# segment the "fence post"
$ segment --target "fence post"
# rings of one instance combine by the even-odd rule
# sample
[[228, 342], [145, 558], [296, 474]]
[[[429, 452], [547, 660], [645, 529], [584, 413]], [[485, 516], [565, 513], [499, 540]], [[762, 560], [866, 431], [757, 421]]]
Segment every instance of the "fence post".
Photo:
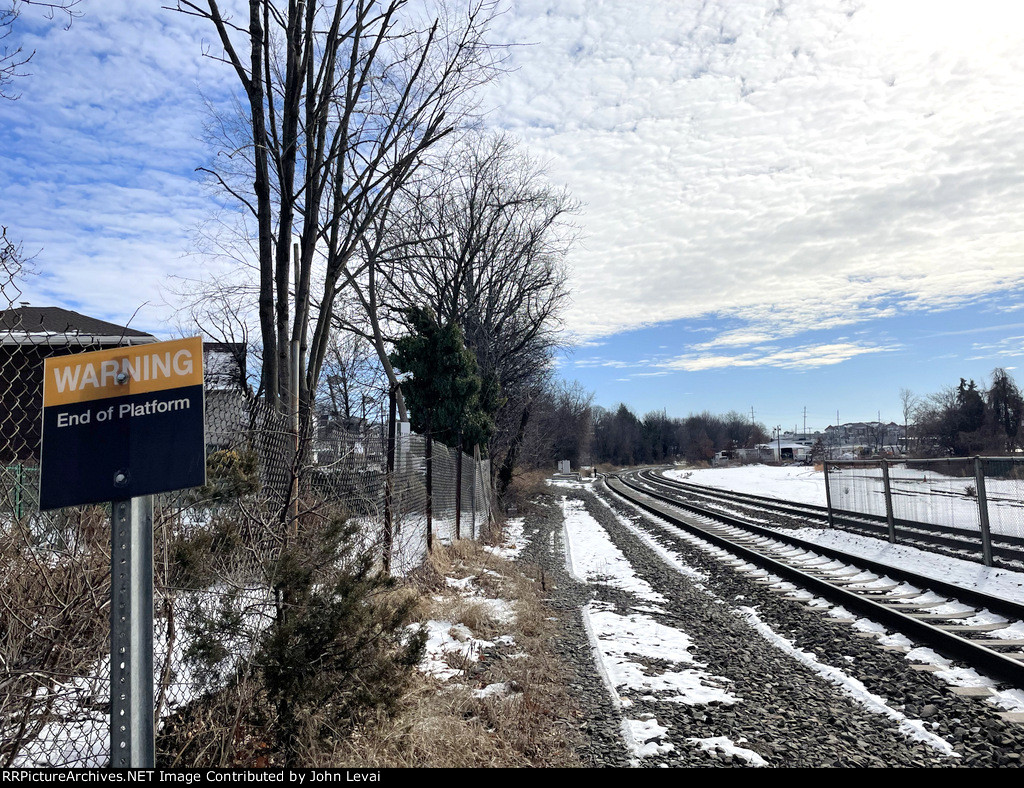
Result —
[[299, 384], [300, 376], [299, 341], [294, 339], [291, 343], [291, 353], [289, 371], [289, 412], [291, 429], [293, 433], [292, 460], [289, 509], [289, 522], [286, 534], [289, 539], [297, 539], [299, 530], [299, 506], [301, 449], [300, 430], [300, 407]]
[[833, 509], [831, 495], [829, 473], [829, 462], [827, 457], [823, 463], [824, 471], [825, 486], [828, 521], [828, 525], [830, 529], [834, 529], [835, 525], [834, 524]]
[[977, 499], [979, 510], [979, 521], [981, 533], [983, 561], [986, 566], [993, 566], [993, 559], [989, 517], [983, 465], [980, 456], [975, 456], [974, 461]]
[[432, 466], [432, 436], [428, 415], [428, 420], [425, 438], [425, 476], [426, 498], [426, 537], [427, 553], [432, 552], [433, 540], [432, 517], [432, 495], [433, 491]]
[[385, 574], [390, 574], [393, 542], [393, 505], [396, 435], [396, 390], [392, 386], [389, 393], [389, 410], [386, 455], [386, 467], [384, 513], [384, 533], [383, 564]]
[[456, 540], [461, 539], [461, 517], [462, 495], [463, 461], [462, 434], [460, 431], [456, 449], [456, 471], [455, 494], [455, 536]]
[[15, 486], [15, 517], [20, 520], [23, 516], [23, 501], [24, 479], [24, 467], [23, 463], [18, 463], [16, 467], [18, 471]]
[[476, 484], [479, 460], [479, 447], [475, 445], [474, 450], [471, 480], [471, 538], [476, 541], [477, 537], [476, 522], [477, 512], [477, 482]]
[[896, 544], [896, 537], [891, 492], [888, 460], [883, 459], [882, 463], [886, 516], [890, 543]]

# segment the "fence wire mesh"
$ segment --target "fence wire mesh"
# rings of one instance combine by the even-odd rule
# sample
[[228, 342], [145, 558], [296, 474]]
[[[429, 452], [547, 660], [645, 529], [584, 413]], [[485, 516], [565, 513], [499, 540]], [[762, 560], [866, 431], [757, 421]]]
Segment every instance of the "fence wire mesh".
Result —
[[[1024, 539], [1024, 458], [1008, 457], [952, 458], [895, 461], [887, 464], [892, 515], [897, 523], [956, 530], [980, 535], [983, 511], [987, 516], [991, 535]], [[883, 518], [887, 517], [884, 474], [881, 462], [862, 461], [858, 462], [829, 462], [828, 482], [830, 499], [834, 510]]]
[[[208, 380], [206, 394], [207, 484], [200, 488], [157, 496], [154, 516], [155, 694], [158, 766], [260, 765], [272, 745], [244, 725], [242, 710], [260, 702], [260, 683], [239, 678], [258, 669], [269, 627], [293, 601], [281, 598], [280, 578], [288, 569], [288, 550], [303, 542], [302, 533], [333, 535], [343, 528], [347, 547], [334, 557], [355, 567], [368, 556], [382, 567], [386, 550], [395, 574], [419, 566], [426, 554], [427, 507], [424, 438], [405, 432], [396, 439], [390, 505], [388, 499], [388, 440], [382, 425], [339, 426], [329, 419], [315, 419], [298, 441], [289, 419], [251, 398], [245, 389]], [[85, 506], [40, 513], [38, 506], [40, 415], [44, 357], [149, 341], [153, 338], [70, 313], [13, 306], [20, 295], [12, 271], [0, 271], [3, 299], [9, 306], [0, 316], [0, 767], [97, 767], [109, 763], [110, 506]], [[489, 463], [462, 455], [461, 492], [456, 493], [458, 451], [433, 442], [431, 520], [435, 539], [477, 538], [485, 531], [491, 515]], [[394, 538], [388, 541], [384, 522], [389, 508]], [[63, 329], [52, 321], [69, 321]]]

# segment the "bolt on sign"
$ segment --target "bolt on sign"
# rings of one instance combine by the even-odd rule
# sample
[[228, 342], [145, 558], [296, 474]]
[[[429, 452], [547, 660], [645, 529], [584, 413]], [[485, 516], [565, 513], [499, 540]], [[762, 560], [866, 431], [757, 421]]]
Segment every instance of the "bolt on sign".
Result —
[[205, 484], [205, 452], [202, 338], [193, 338], [49, 358], [44, 362], [43, 417], [40, 474], [40, 509], [46, 510], [75, 505], [121, 500]]

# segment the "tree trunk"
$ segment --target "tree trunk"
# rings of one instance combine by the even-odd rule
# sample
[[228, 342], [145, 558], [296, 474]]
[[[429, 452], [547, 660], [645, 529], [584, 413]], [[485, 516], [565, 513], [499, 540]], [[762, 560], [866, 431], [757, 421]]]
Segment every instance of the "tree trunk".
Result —
[[519, 450], [525, 435], [526, 428], [530, 418], [535, 398], [531, 398], [527, 403], [522, 412], [515, 439], [511, 443], [497, 477], [497, 490], [499, 497], [504, 494], [511, 481], [513, 473], [518, 457]]

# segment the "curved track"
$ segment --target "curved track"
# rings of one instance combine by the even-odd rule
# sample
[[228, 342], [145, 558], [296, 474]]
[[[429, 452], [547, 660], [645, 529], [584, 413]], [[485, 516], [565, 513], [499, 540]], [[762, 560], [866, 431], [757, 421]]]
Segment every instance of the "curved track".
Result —
[[[1024, 640], [998, 637], [998, 632], [1024, 620], [1024, 606], [982, 593], [969, 590], [807, 542], [794, 535], [779, 532], [729, 514], [678, 500], [658, 482], [632, 472], [604, 478], [610, 489], [633, 504], [734, 554], [738, 558], [732, 565], [770, 583], [769, 576], [782, 577], [838, 604], [905, 634], [1016, 686], [1024, 686]], [[1005, 619], [995, 623], [978, 623], [976, 617], [985, 610]]]

